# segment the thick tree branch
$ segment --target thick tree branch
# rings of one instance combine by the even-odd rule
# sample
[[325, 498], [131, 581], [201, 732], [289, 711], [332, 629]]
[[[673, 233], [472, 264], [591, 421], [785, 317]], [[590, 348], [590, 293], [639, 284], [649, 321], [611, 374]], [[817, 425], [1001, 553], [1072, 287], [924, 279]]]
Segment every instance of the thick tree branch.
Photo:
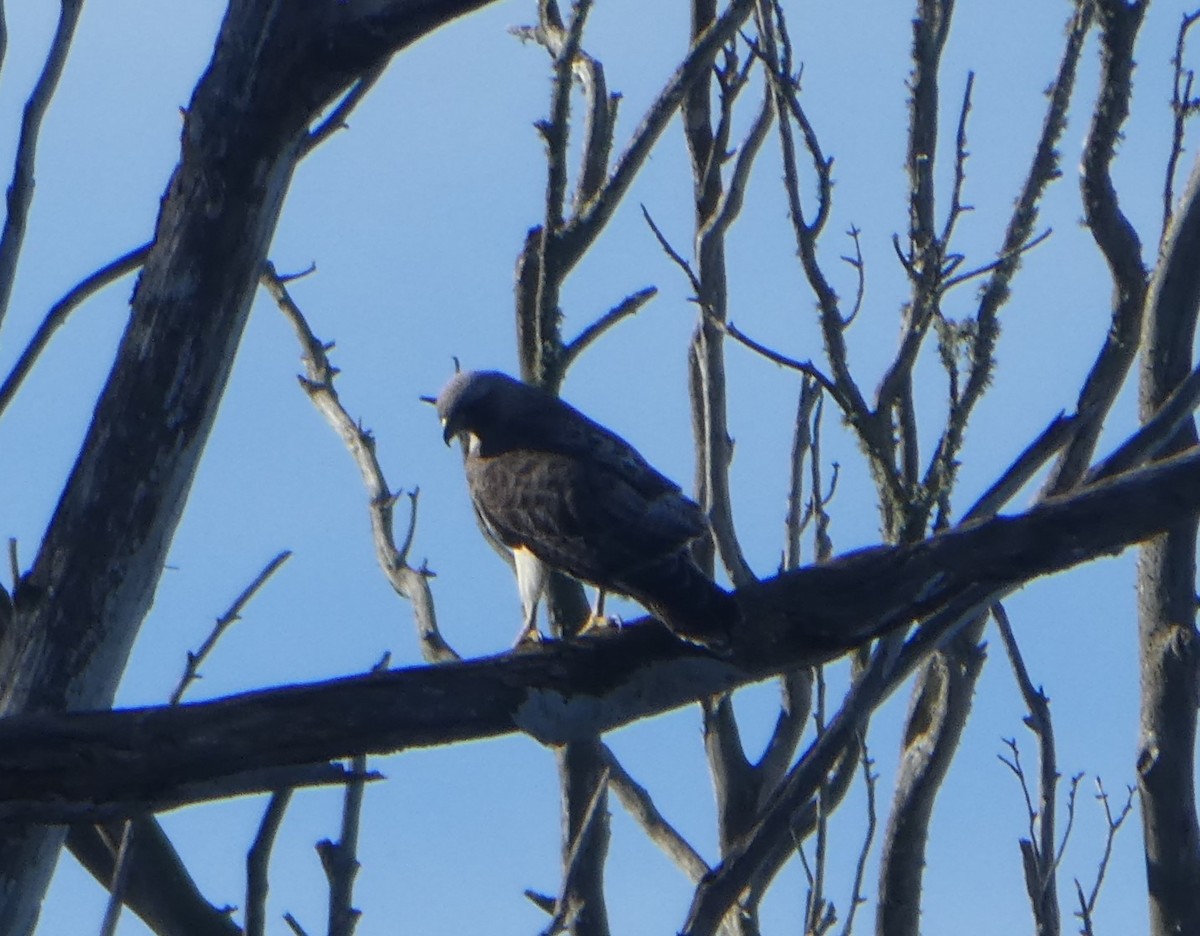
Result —
[[[1150, 932], [1156, 935], [1200, 930], [1200, 895], [1187, 882], [1200, 878], [1200, 821], [1196, 809], [1195, 756], [1197, 723], [1196, 688], [1200, 670], [1200, 635], [1196, 627], [1196, 516], [1184, 514], [1163, 534], [1143, 546], [1138, 565], [1138, 607], [1141, 690], [1138, 773], [1149, 896]], [[1195, 261], [1200, 252], [1200, 165], [1193, 173], [1179, 211], [1172, 219], [1148, 293], [1139, 400], [1143, 421], [1152, 422], [1171, 393], [1188, 382], [1200, 303], [1200, 270]], [[1166, 444], [1169, 452], [1196, 445], [1195, 419], [1186, 418]]]
[[548, 744], [586, 738], [625, 723], [788, 670], [829, 659], [872, 638], [948, 606], [969, 594], [1003, 593], [1030, 579], [1121, 550], [1200, 510], [1200, 451], [1191, 451], [1011, 517], [1003, 517], [906, 546], [874, 548], [780, 576], [738, 591], [747, 624], [737, 636], [731, 660], [719, 660], [675, 639], [658, 626], [636, 626], [583, 640], [550, 642], [535, 652], [377, 674], [247, 694], [216, 701], [172, 707], [77, 714], [31, 713], [0, 720], [0, 818], [82, 818], [85, 809], [99, 817], [200, 799], [190, 787], [238, 772], [238, 791], [271, 789], [280, 782], [275, 768], [370, 752], [387, 752], [524, 731]]
[[[0, 641], [0, 714], [109, 706], [138, 627], [146, 614], [228, 377], [267, 247], [312, 120], [358, 77], [446, 20], [482, 5], [485, 0], [376, 0], [352, 4], [283, 5], [269, 0], [240, 0], [229, 5], [210, 64], [185, 113], [180, 160], [163, 199], [151, 249], [134, 296], [128, 326], [81, 451], [29, 572], [15, 588], [13, 620]], [[9, 823], [0, 838], [0, 933], [31, 933], [64, 831]]]
[[[1077, 483], [1089, 465], [1105, 419], [1137, 354], [1145, 304], [1146, 274], [1141, 257], [1141, 243], [1131, 223], [1121, 208], [1111, 172], [1132, 96], [1133, 49], [1145, 10], [1145, 3], [1128, 4], [1122, 0], [1102, 0], [1094, 5], [1101, 28], [1101, 89], [1094, 108], [1082, 162], [1081, 190], [1086, 222], [1110, 270], [1113, 286], [1111, 320], [1103, 345], [1080, 393], [1076, 410], [1082, 421], [1077, 433], [1057, 463], [1045, 488], [1052, 493], [1061, 493]], [[1079, 15], [1084, 17], [1092, 4], [1080, 4]]]
[[[159, 824], [150, 816], [133, 817], [132, 855], [128, 856], [129, 873], [124, 892], [125, 903], [159, 936], [240, 936], [241, 930], [230, 917], [231, 908], [216, 907], [206, 900]], [[68, 833], [68, 844], [74, 856], [98, 881], [107, 886], [116, 863], [116, 850], [113, 843], [119, 840], [124, 823], [122, 819], [99, 826], [90, 824], [73, 826]]]

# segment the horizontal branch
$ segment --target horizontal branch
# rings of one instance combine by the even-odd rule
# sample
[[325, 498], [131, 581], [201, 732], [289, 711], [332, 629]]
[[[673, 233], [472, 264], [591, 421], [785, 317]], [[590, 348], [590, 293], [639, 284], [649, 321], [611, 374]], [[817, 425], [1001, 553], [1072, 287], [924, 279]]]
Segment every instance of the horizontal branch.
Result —
[[548, 642], [536, 650], [448, 664], [418, 667], [256, 692], [203, 703], [91, 713], [15, 715], [0, 721], [0, 821], [21, 817], [57, 821], [161, 808], [210, 797], [222, 778], [238, 778], [223, 789], [235, 793], [269, 789], [279, 769], [365, 753], [386, 753], [520, 732], [552, 745], [583, 738], [770, 676], [833, 658], [869, 639], [922, 618], [981, 588], [1003, 592], [1034, 578], [1117, 552], [1200, 510], [1200, 450], [1195, 450], [1043, 503], [1023, 514], [989, 520], [906, 546], [872, 548], [744, 587], [736, 593], [745, 618], [728, 659], [718, 659], [647, 622], [579, 640]]

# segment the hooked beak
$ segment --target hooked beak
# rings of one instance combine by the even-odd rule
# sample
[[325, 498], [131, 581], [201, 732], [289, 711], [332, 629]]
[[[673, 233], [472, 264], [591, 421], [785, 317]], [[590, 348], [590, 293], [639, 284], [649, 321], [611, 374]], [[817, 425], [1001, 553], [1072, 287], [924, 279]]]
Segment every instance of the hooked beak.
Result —
[[[443, 441], [448, 447], [451, 441], [458, 431], [445, 417], [441, 421], [443, 428]], [[437, 405], [437, 397], [423, 396], [419, 397], [420, 401], [435, 406]]]

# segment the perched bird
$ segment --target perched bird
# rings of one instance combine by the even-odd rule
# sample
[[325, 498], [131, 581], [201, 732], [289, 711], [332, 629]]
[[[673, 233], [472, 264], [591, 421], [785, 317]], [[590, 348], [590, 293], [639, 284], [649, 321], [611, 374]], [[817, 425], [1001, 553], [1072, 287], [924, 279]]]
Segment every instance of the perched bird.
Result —
[[535, 618], [550, 570], [562, 571], [601, 590], [597, 613], [601, 613], [604, 591], [634, 598], [685, 640], [718, 649], [725, 648], [741, 615], [734, 597], [711, 581], [693, 561], [688, 545], [709, 529], [703, 511], [674, 483], [650, 466], [630, 444], [551, 394], [497, 372], [457, 372], [435, 400], [446, 443], [459, 436], [464, 443], [466, 480], [474, 508], [485, 529], [512, 551], [525, 621], [517, 643], [540, 638]]

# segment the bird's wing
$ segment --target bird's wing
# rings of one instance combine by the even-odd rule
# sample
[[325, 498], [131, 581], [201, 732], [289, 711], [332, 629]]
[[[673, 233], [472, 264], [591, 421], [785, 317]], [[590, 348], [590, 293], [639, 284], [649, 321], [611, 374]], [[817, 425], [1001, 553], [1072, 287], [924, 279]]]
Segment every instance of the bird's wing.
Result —
[[698, 507], [672, 486], [649, 496], [631, 480], [629, 470], [614, 469], [610, 461], [553, 452], [520, 449], [488, 457], [472, 457], [467, 460], [468, 485], [477, 510], [491, 529], [510, 547], [525, 546], [551, 566], [602, 587], [610, 586], [629, 570], [642, 567], [679, 552], [706, 528], [704, 518]]
[[[506, 424], [504, 438], [496, 440], [490, 454], [519, 449], [563, 455], [594, 465], [597, 469], [628, 485], [647, 499], [673, 494], [682, 497], [679, 486], [651, 466], [632, 445], [615, 433], [589, 418], [563, 401], [539, 392], [521, 396], [519, 418]], [[703, 528], [704, 523], [692, 536], [698, 535]]]

